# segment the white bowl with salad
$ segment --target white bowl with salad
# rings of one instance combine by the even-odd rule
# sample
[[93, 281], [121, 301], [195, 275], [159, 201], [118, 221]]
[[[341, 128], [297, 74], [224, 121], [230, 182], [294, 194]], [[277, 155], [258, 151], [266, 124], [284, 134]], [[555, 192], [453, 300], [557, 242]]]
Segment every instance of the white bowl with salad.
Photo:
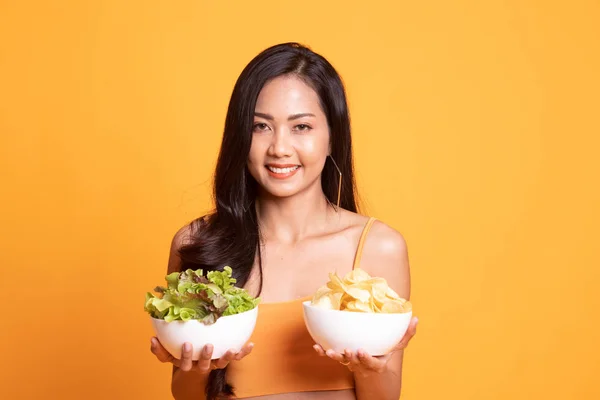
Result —
[[150, 314], [152, 325], [158, 339], [164, 348], [176, 358], [181, 359], [182, 345], [187, 342], [193, 346], [193, 360], [198, 360], [204, 346], [210, 344], [214, 346], [212, 359], [220, 358], [228, 350], [239, 351], [250, 338], [254, 330], [258, 314], [259, 299], [251, 297], [244, 289], [235, 286], [236, 281], [232, 276], [231, 267], [226, 267], [221, 271], [211, 271], [204, 275], [202, 270], [188, 270], [181, 272], [175, 272], [166, 276], [167, 286], [154, 288], [158, 295], [148, 292], [146, 296], [145, 311]]

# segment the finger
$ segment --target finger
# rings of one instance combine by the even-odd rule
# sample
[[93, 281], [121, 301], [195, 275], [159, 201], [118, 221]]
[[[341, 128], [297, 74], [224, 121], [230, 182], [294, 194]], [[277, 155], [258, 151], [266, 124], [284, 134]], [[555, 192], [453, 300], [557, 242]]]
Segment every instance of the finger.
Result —
[[335, 352], [334, 350], [330, 349], [326, 351], [326, 355], [330, 358], [336, 361], [341, 362], [346, 362], [344, 357], [343, 354]]
[[406, 333], [399, 343], [394, 347], [394, 351], [402, 350], [406, 348], [411, 339], [415, 336], [417, 327], [418, 319], [417, 317], [413, 317], [411, 321], [408, 328]]
[[358, 357], [358, 353], [356, 352], [352, 352], [351, 350], [347, 349], [345, 351], [345, 357], [347, 361], [351, 363], [347, 367], [352, 371], [353, 371], [361, 366], [361, 362]]
[[357, 352], [358, 359], [361, 365], [366, 368], [375, 371], [379, 371], [385, 366], [386, 362], [384, 359], [379, 359], [371, 356], [365, 351], [360, 348]]
[[182, 349], [182, 354], [179, 368], [184, 371], [188, 371], [191, 370], [193, 365], [192, 358], [193, 349], [191, 344], [186, 342], [183, 346]]
[[355, 357], [355, 353], [351, 350], [349, 349], [345, 349], [343, 355], [346, 362], [348, 362], [352, 363], [354, 358], [357, 358], [356, 359], [356, 361], [359, 362], [357, 356]]
[[152, 337], [151, 340], [151, 352], [157, 357], [159, 361], [164, 363], [172, 361], [174, 357], [162, 346], [156, 337]]
[[236, 354], [235, 355], [234, 359], [238, 361], [240, 360], [249, 354], [250, 354], [254, 346], [254, 343], [247, 343], [241, 350], [241, 351]]
[[222, 369], [226, 367], [228, 363], [234, 359], [235, 358], [235, 354], [232, 350], [228, 350], [222, 357], [217, 360], [214, 364], [216, 369]]
[[203, 348], [201, 352], [200, 357], [197, 364], [197, 368], [202, 372], [208, 372], [211, 368], [211, 359], [213, 351], [213, 346], [210, 344], [206, 344]]
[[326, 354], [324, 350], [320, 345], [316, 344], [313, 347], [313, 348], [317, 353], [320, 356], [326, 356]]

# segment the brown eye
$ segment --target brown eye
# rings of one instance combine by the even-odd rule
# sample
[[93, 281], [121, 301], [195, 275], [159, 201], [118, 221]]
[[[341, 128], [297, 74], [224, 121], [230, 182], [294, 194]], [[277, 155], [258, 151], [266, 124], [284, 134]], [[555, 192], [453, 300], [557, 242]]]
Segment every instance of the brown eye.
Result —
[[296, 126], [296, 130], [303, 132], [310, 131], [308, 130], [313, 129], [308, 125], [304, 124], [300, 124]]
[[255, 132], [259, 132], [264, 131], [268, 129], [268, 125], [264, 123], [257, 123], [253, 125], [253, 131]]

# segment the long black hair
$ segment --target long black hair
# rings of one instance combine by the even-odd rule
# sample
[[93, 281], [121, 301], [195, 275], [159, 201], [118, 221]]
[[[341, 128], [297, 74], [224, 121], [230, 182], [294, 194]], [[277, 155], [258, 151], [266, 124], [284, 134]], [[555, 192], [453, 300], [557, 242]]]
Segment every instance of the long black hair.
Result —
[[[242, 286], [246, 284], [256, 260], [259, 270], [260, 281], [259, 292], [262, 288], [262, 265], [260, 255], [259, 228], [254, 204], [257, 194], [257, 183], [247, 170], [247, 161], [251, 145], [255, 106], [260, 92], [266, 83], [279, 76], [294, 76], [301, 79], [316, 92], [329, 125], [331, 156], [341, 171], [343, 179], [340, 197], [340, 207], [353, 212], [357, 211], [353, 168], [349, 113], [343, 83], [335, 69], [325, 58], [299, 43], [283, 43], [268, 48], [256, 56], [243, 70], [234, 87], [227, 113], [222, 141], [214, 178], [214, 193], [215, 211], [191, 223], [192, 240], [179, 251], [182, 260], [181, 269], [221, 270], [226, 265], [231, 266], [238, 285]], [[206, 389], [207, 400], [213, 400], [223, 396], [230, 397], [234, 395], [233, 388], [226, 383], [226, 369], [211, 371]], [[338, 197], [339, 174], [332, 161], [328, 158], [321, 176], [322, 189], [329, 202], [335, 204]]]

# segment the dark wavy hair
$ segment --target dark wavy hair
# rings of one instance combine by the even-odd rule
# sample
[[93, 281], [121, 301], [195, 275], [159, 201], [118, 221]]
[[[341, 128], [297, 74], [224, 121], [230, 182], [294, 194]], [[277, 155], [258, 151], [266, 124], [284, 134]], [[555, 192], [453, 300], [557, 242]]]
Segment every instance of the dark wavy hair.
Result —
[[[342, 172], [343, 182], [340, 197], [340, 207], [353, 212], [357, 212], [352, 154], [350, 121], [345, 91], [342, 80], [334, 68], [325, 58], [299, 43], [284, 43], [267, 48], [255, 57], [243, 70], [234, 87], [226, 117], [223, 137], [214, 178], [214, 200], [216, 208], [213, 212], [191, 222], [191, 241], [179, 250], [182, 262], [180, 269], [222, 270], [225, 265], [231, 266], [238, 285], [242, 286], [246, 284], [256, 260], [260, 279], [259, 294], [263, 283], [258, 221], [254, 204], [257, 193], [257, 183], [247, 170], [247, 161], [251, 145], [255, 106], [259, 93], [265, 84], [276, 77], [285, 76], [296, 76], [315, 90], [320, 100], [320, 105], [327, 119], [330, 133], [331, 155]], [[234, 388], [226, 382], [226, 369], [211, 371], [206, 389], [207, 400], [234, 397]], [[339, 174], [329, 157], [321, 176], [322, 189], [329, 202], [335, 204], [338, 196]]]

